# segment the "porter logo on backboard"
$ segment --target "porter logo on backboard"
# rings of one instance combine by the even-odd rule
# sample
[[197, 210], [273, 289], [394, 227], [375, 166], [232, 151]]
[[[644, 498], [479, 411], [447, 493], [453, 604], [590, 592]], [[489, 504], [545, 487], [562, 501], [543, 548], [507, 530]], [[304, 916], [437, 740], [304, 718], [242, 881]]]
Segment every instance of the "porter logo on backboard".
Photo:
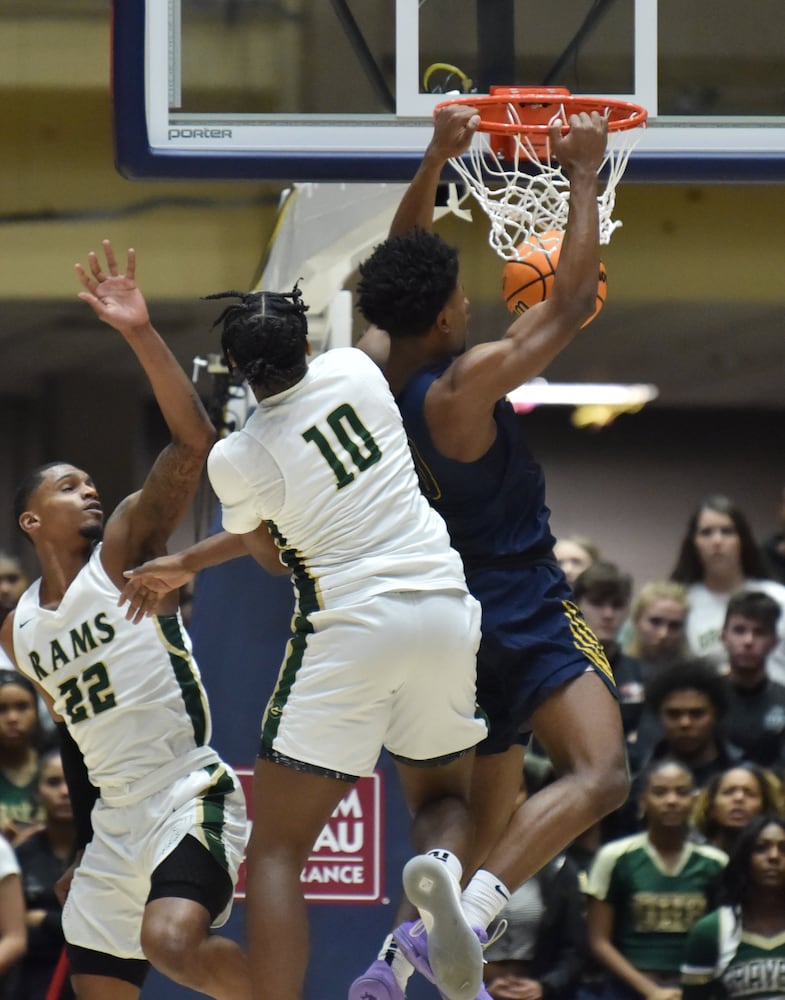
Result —
[[[381, 790], [382, 776], [378, 771], [371, 776], [359, 779], [347, 792], [320, 833], [301, 875], [306, 899], [310, 901], [341, 902], [378, 902], [382, 896], [381, 872], [382, 840]], [[237, 768], [237, 772], [243, 785], [250, 810], [252, 774], [250, 770]], [[245, 864], [241, 869], [235, 898], [245, 898]]]

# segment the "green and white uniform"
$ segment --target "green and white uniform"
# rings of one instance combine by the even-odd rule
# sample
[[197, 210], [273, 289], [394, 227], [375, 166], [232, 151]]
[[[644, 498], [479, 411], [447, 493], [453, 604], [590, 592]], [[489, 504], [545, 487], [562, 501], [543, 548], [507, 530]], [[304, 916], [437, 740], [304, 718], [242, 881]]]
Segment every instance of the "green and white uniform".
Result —
[[483, 739], [487, 729], [475, 710], [476, 649], [479, 642], [479, 604], [468, 594], [461, 559], [450, 545], [446, 525], [421, 494], [399, 410], [378, 367], [362, 351], [350, 348], [329, 350], [312, 361], [304, 378], [289, 389], [261, 401], [243, 428], [215, 444], [208, 460], [209, 477], [222, 505], [223, 528], [234, 533], [249, 533], [265, 521], [281, 551], [281, 559], [292, 571], [296, 604], [292, 638], [263, 724], [262, 756], [290, 759], [345, 778], [371, 773], [382, 746], [401, 757], [425, 761], [465, 750]]
[[91, 782], [101, 791], [92, 815], [94, 832], [72, 884], [62, 919], [68, 943], [124, 958], [143, 958], [138, 937], [152, 872], [188, 834], [204, 844], [235, 881], [247, 838], [247, 824], [243, 794], [237, 778], [209, 745], [211, 723], [207, 699], [187, 633], [178, 614], [129, 623], [117, 605], [119, 591], [104, 570], [99, 544], [54, 610], [40, 607], [40, 580], [35, 581], [22, 596], [16, 609], [13, 632], [15, 657], [20, 670], [45, 689], [83, 755]]
[[742, 930], [740, 918], [731, 907], [721, 907], [704, 916], [691, 930], [687, 940], [682, 968], [683, 1000], [697, 1000], [701, 998], [737, 998], [747, 1000], [781, 1000], [785, 995], [785, 932], [769, 938]]
[[614, 909], [613, 944], [630, 963], [640, 970], [656, 972], [676, 972], [680, 969], [686, 935], [693, 925], [709, 908], [711, 891], [727, 861], [726, 854], [712, 847], [687, 842], [673, 866], [667, 866], [644, 832], [607, 843], [601, 847], [590, 870], [587, 894], [612, 905]]

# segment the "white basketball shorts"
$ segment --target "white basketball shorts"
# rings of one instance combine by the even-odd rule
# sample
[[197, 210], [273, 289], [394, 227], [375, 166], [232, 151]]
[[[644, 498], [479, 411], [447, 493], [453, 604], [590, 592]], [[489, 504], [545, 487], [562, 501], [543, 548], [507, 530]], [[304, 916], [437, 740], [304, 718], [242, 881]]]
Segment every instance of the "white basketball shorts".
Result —
[[[225, 869], [235, 884], [248, 837], [248, 825], [244, 795], [237, 777], [228, 765], [220, 762], [177, 779], [167, 788], [130, 805], [110, 806], [99, 799], [92, 813], [94, 835], [74, 876], [63, 912], [63, 929], [66, 940], [71, 944], [121, 958], [144, 959], [139, 939], [144, 909], [150, 891], [152, 872], [188, 834], [202, 844]], [[231, 905], [214, 922], [218, 927], [228, 919]]]
[[274, 693], [267, 706], [262, 725], [262, 757], [268, 752], [349, 778], [372, 774], [383, 746], [396, 756], [425, 763], [472, 748], [487, 735], [486, 721], [476, 706], [476, 657], [480, 636], [480, 605], [473, 597], [461, 591], [396, 591], [379, 595], [358, 606], [326, 610], [295, 618], [298, 630], [290, 641]]

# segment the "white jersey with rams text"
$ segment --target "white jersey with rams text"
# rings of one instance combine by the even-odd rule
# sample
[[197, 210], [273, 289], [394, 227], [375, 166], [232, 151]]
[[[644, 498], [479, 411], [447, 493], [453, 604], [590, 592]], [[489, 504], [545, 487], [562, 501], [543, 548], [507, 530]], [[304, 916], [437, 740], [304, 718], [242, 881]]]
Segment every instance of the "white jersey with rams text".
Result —
[[125, 620], [125, 609], [117, 606], [119, 591], [103, 569], [100, 544], [68, 588], [58, 608], [51, 610], [40, 607], [40, 580], [35, 581], [22, 596], [16, 609], [13, 633], [15, 657], [22, 672], [45, 689], [82, 752], [90, 778], [106, 800], [142, 797], [166, 786], [180, 776], [219, 759], [208, 745], [211, 734], [210, 711], [190, 642], [179, 615], [146, 618], [137, 625]]
[[312, 361], [304, 378], [287, 390], [261, 401], [243, 428], [215, 445], [207, 462], [211, 483], [222, 504], [223, 527], [233, 533], [247, 533], [266, 521], [292, 573], [303, 611], [334, 607], [389, 591], [466, 589], [462, 562], [451, 546], [444, 522], [422, 496], [398, 408], [378, 367], [360, 350], [350, 348], [329, 350]]

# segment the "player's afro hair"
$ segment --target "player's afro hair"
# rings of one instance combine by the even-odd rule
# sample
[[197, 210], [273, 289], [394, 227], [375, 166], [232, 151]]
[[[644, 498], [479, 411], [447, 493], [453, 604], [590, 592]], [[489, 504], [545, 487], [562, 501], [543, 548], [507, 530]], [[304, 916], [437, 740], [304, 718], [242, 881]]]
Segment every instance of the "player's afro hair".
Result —
[[359, 310], [365, 319], [394, 338], [423, 336], [429, 331], [458, 285], [458, 252], [435, 233], [416, 228], [404, 234], [390, 237], [377, 247], [371, 255], [359, 268], [360, 279], [357, 288]]

